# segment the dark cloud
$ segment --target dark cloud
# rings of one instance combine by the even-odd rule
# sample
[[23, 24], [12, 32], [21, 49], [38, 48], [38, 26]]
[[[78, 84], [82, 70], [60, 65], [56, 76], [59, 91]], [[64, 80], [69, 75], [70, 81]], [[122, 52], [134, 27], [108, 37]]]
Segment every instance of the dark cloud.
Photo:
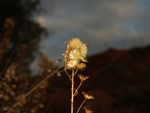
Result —
[[[55, 60], [60, 56], [65, 48], [64, 42], [72, 37], [78, 37], [85, 42], [89, 41], [89, 54], [93, 54], [97, 52], [103, 51], [109, 47], [123, 48], [124, 47], [126, 48], [138, 45], [140, 45], [140, 39], [143, 38], [145, 40], [143, 44], [148, 43], [148, 38], [146, 38], [150, 36], [149, 29], [150, 31], [150, 18], [149, 14], [150, 8], [148, 4], [150, 2], [146, 0], [141, 1], [137, 0], [42, 0], [42, 5], [47, 9], [47, 13], [36, 17], [36, 20], [51, 31], [51, 30], [56, 32], [52, 35], [50, 35], [50, 38], [42, 41], [41, 46], [42, 44], [41, 50], [52, 59]], [[124, 41], [124, 43], [121, 42]]]

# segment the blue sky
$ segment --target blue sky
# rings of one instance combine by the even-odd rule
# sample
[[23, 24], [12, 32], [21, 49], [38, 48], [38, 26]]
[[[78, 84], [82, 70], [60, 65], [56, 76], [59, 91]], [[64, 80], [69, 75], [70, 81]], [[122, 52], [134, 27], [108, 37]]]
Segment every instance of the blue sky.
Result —
[[121, 49], [125, 48], [129, 48], [137, 46], [142, 46], [150, 44], [150, 0], [41, 0], [43, 8], [46, 10], [46, 13], [36, 16], [35, 20], [40, 23], [43, 27], [47, 28], [50, 34], [47, 38], [42, 40], [40, 46], [40, 50], [51, 60], [56, 60], [63, 57], [61, 55], [65, 49], [64, 41], [66, 41], [73, 37], [79, 37], [84, 43], [89, 42], [89, 46], [88, 55], [92, 55], [106, 50], [111, 47]]

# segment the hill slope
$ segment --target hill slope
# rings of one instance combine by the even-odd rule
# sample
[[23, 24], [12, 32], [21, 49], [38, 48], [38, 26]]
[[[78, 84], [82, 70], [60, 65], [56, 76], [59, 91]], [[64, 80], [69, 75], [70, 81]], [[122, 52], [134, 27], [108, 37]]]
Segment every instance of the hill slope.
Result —
[[[90, 77], [83, 85], [80, 91], [85, 91], [90, 92], [95, 98], [95, 100], [89, 101], [84, 105], [90, 108], [97, 113], [129, 113], [133, 112], [138, 113], [146, 113], [150, 112], [150, 46], [146, 46], [148, 47], [129, 49], [131, 50], [117, 50], [111, 49], [103, 53], [92, 56], [88, 58], [87, 68], [86, 68], [84, 72], [80, 72], [85, 75]], [[48, 95], [50, 100], [53, 96], [54, 98], [49, 107], [49, 112], [58, 113], [62, 112], [69, 113], [70, 105], [70, 82], [65, 74], [64, 74], [59, 78], [55, 76], [51, 81], [53, 86], [54, 90]], [[75, 104], [75, 110], [76, 110], [84, 98], [80, 92], [78, 96], [74, 99], [76, 99]], [[77, 78], [75, 84], [77, 85], [79, 84], [79, 80]], [[82, 108], [81, 112], [84, 113], [84, 111]]]

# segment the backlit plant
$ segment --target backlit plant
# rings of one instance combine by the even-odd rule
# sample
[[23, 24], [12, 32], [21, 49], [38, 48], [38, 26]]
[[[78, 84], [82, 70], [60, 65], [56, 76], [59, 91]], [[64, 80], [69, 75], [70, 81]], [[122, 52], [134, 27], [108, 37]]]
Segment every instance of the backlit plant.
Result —
[[[71, 113], [75, 112], [74, 111], [74, 95], [75, 97], [78, 93], [78, 91], [80, 87], [85, 80], [89, 78], [88, 76], [86, 77], [80, 74], [78, 76], [81, 82], [80, 83], [78, 87], [76, 88], [74, 88], [74, 78], [78, 71], [78, 70], [82, 70], [86, 67], [85, 62], [87, 62], [86, 56], [87, 52], [87, 48], [86, 44], [84, 44], [77, 38], [72, 38], [72, 39], [66, 42], [67, 46], [65, 51], [63, 55], [64, 57], [65, 64], [64, 69], [66, 73], [71, 81]], [[78, 109], [76, 113], [78, 113], [80, 110], [85, 101], [90, 99], [94, 99], [94, 97], [84, 92], [82, 92], [84, 96], [85, 100], [82, 103]], [[70, 75], [67, 71], [67, 70], [71, 70], [72, 72]], [[87, 111], [89, 110], [85, 109], [87, 113]]]

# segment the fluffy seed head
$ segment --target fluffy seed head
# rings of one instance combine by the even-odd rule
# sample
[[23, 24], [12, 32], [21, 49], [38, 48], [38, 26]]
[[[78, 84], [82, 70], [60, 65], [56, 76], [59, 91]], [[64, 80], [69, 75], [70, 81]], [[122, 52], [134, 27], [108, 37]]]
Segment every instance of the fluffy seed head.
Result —
[[80, 38], [73, 38], [67, 42], [71, 48], [78, 48], [82, 46], [84, 44], [78, 39]]
[[79, 63], [77, 66], [78, 69], [80, 70], [84, 70], [86, 66], [84, 63]]
[[70, 51], [69, 56], [69, 58], [73, 60], [77, 60], [81, 58], [80, 51], [77, 49], [73, 49], [75, 50]]
[[67, 67], [68, 69], [73, 68], [75, 68], [77, 66], [78, 62], [75, 60], [71, 60], [67, 62]]
[[72, 39], [66, 42], [67, 46], [65, 51], [63, 55], [65, 60], [65, 67], [68, 69], [77, 68], [81, 70], [85, 68], [86, 67], [85, 64], [79, 62], [87, 62], [87, 60], [85, 59], [87, 52], [87, 48], [86, 44], [84, 44], [77, 38], [72, 38]]
[[86, 44], [83, 44], [81, 48], [80, 46], [80, 51], [81, 55], [85, 57], [87, 53], [87, 48]]

